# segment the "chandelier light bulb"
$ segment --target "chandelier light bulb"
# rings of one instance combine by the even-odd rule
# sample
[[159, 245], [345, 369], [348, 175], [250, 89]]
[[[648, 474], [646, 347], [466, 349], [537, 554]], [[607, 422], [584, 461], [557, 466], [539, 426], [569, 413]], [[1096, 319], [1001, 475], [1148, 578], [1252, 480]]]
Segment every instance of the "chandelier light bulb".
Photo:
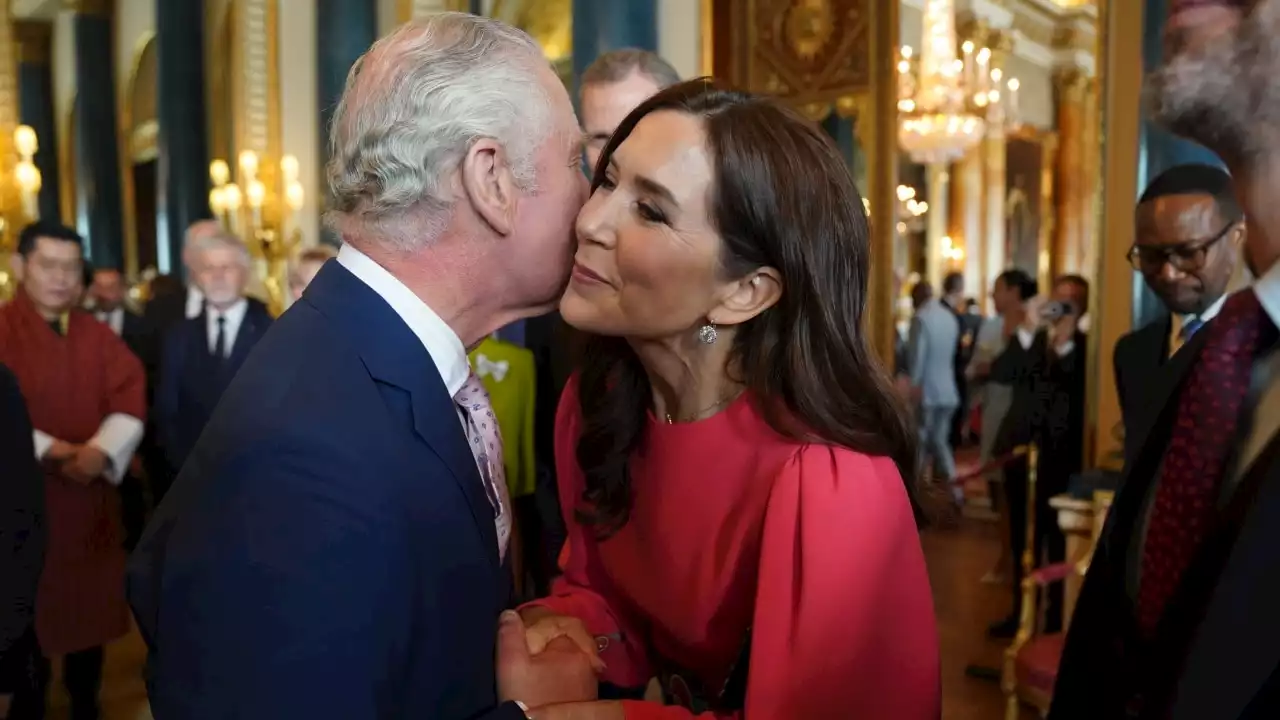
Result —
[[299, 174], [299, 163], [296, 157], [292, 155], [284, 155], [280, 161], [280, 167], [284, 182], [286, 186], [290, 183], [297, 181]]
[[243, 197], [239, 186], [234, 184], [228, 184], [223, 187], [223, 197], [224, 205], [227, 211], [234, 212], [239, 210], [242, 204]]
[[14, 130], [13, 137], [16, 152], [21, 156], [29, 158], [35, 154], [38, 150], [38, 139], [35, 131], [30, 125], [20, 125]]
[[225, 160], [217, 159], [210, 162], [209, 172], [211, 181], [215, 187], [220, 187], [228, 183], [230, 176], [230, 172], [229, 167]]
[[241, 172], [247, 177], [251, 178], [256, 175], [258, 168], [258, 158], [256, 153], [251, 150], [244, 150], [239, 155], [238, 161]]

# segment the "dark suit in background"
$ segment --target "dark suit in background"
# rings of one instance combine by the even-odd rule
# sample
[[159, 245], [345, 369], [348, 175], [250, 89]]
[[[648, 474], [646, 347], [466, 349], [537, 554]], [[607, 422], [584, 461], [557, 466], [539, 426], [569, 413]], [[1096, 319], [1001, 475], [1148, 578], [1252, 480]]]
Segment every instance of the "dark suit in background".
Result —
[[957, 309], [946, 302], [942, 303], [953, 313], [959, 326], [960, 332], [955, 356], [954, 371], [959, 403], [956, 411], [952, 419], [949, 439], [953, 448], [958, 448], [968, 436], [967, 428], [969, 423], [970, 398], [968, 378], [965, 373], [972, 359], [975, 350], [977, 337], [983, 321], [980, 315], [968, 312], [966, 308]]
[[513, 703], [496, 707], [494, 632], [513, 589], [508, 565], [499, 561], [494, 515], [452, 398], [423, 343], [380, 295], [338, 263], [326, 263], [304, 295], [273, 327], [238, 373], [130, 562], [129, 596], [148, 648], [150, 700], [155, 717], [206, 720], [240, 717], [473, 720], [523, 717]]
[[[95, 316], [114, 330], [138, 359], [142, 361], [147, 378], [147, 403], [150, 408], [153, 401], [157, 362], [146, 322], [142, 316], [122, 306], [115, 312], [95, 311]], [[146, 521], [149, 505], [143, 479], [130, 469], [122, 479], [118, 489], [121, 501], [121, 515], [125, 533], [125, 548], [131, 550], [135, 547]], [[140, 462], [144, 464], [148, 453], [154, 452], [155, 438], [147, 434], [137, 452]]]
[[1168, 391], [1166, 379], [1170, 358], [1169, 341], [1171, 324], [1169, 316], [1165, 315], [1158, 320], [1122, 336], [1117, 342], [1113, 358], [1117, 388], [1124, 430], [1124, 456], [1126, 463], [1130, 462], [1140, 447], [1137, 442], [1143, 428], [1149, 427], [1154, 419], [1153, 415], [1163, 404], [1161, 393]]
[[[535, 453], [537, 465], [537, 485], [535, 495], [543, 535], [542, 542], [543, 567], [550, 568], [553, 575], [558, 573], [558, 558], [568, 534], [560, 508], [554, 458], [554, 443], [555, 419], [560, 397], [573, 370], [574, 344], [577, 332], [565, 323], [558, 311], [526, 320], [525, 327], [525, 346], [534, 353], [537, 377], [535, 416]], [[548, 592], [551, 577], [535, 578], [539, 595]]]
[[[6, 366], [0, 365], [0, 507], [0, 695], [12, 695], [19, 690], [30, 690], [36, 687], [35, 674], [36, 646], [33, 626], [35, 597], [43, 563], [46, 540], [44, 517], [44, 477], [35, 456], [32, 425], [16, 379]], [[14, 706], [10, 716], [19, 719], [39, 708], [21, 708]]]
[[[1011, 406], [1001, 425], [992, 451], [996, 457], [1004, 456], [1019, 446], [1034, 441], [1039, 449], [1036, 495], [1036, 565], [1045, 553], [1049, 563], [1065, 561], [1065, 538], [1057, 525], [1056, 514], [1047, 502], [1054, 496], [1066, 491], [1071, 476], [1080, 472], [1083, 466], [1087, 337], [1082, 333], [1076, 332], [1069, 351], [1061, 355], [1050, 346], [1049, 333], [1042, 328], [1025, 348], [1020, 338], [1014, 338], [992, 364], [991, 379], [1014, 387]], [[1017, 461], [1005, 468], [1005, 486], [1009, 513], [1014, 571], [1012, 619], [1017, 619], [1021, 604], [1022, 554], [1024, 547], [1028, 484], [1026, 461]], [[1062, 596], [1060, 586], [1051, 591], [1046, 625], [1051, 630], [1061, 627]]]
[[211, 350], [206, 317], [202, 315], [184, 320], [172, 329], [165, 339], [160, 378], [156, 391], [154, 415], [158, 437], [171, 473], [176, 475], [181, 469], [223, 394], [253, 348], [265, 334], [272, 321], [264, 306], [249, 303], [232, 344], [229, 356], [220, 359]]

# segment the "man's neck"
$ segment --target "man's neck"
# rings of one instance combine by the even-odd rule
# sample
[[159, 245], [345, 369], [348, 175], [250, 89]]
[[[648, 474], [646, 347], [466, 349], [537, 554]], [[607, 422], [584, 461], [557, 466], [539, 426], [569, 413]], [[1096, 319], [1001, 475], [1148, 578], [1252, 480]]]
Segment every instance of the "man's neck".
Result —
[[409, 255], [386, 251], [370, 244], [361, 243], [359, 249], [408, 288], [454, 331], [467, 349], [471, 350], [490, 334], [512, 322], [536, 313], [505, 308], [501, 291], [493, 287], [489, 273], [480, 271], [475, 260], [456, 251], [457, 245], [438, 241], [431, 247]]

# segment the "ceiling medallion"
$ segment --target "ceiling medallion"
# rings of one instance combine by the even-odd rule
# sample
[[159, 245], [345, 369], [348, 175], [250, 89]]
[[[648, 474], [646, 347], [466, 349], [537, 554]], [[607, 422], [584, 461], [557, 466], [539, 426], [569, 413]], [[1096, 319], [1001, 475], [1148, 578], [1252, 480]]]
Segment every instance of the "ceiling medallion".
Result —
[[830, 0], [794, 0], [787, 12], [784, 26], [787, 39], [792, 50], [800, 59], [808, 61], [814, 59], [831, 38], [834, 32], [834, 18]]

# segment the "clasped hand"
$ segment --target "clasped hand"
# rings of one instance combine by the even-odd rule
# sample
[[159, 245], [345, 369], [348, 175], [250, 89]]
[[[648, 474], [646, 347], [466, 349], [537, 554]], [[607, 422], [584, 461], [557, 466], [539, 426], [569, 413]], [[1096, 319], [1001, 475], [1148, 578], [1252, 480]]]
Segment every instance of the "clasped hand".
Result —
[[80, 485], [86, 485], [103, 476], [108, 467], [108, 457], [99, 449], [89, 444], [77, 445], [59, 440], [55, 440], [44, 456], [44, 460], [55, 467], [59, 471]]
[[[604, 670], [594, 638], [577, 618], [555, 614], [542, 608], [531, 608], [522, 615], [512, 612], [504, 613], [499, 624], [497, 643], [498, 690], [502, 701], [517, 700], [532, 709], [545, 708], [545, 711], [533, 713], [537, 718], [606, 717], [600, 712], [617, 708], [591, 702], [597, 699], [598, 674]], [[582, 703], [580, 712], [572, 712], [573, 703]]]

